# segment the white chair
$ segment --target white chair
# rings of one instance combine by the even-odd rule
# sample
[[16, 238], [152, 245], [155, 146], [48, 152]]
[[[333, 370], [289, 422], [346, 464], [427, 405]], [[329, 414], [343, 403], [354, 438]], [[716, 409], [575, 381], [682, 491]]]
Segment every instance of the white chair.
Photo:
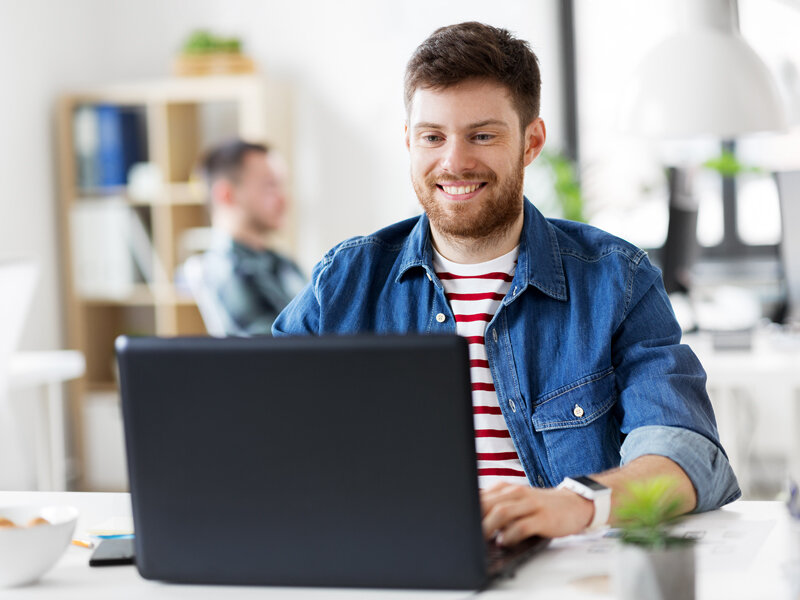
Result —
[[20, 429], [17, 425], [18, 416], [14, 411], [9, 398], [10, 381], [9, 364], [12, 356], [16, 351], [30, 306], [37, 278], [37, 267], [32, 261], [0, 258], [0, 489], [25, 485], [25, 459], [23, 448], [25, 440], [20, 438]]
[[181, 267], [185, 280], [201, 314], [205, 326], [209, 335], [217, 337], [225, 337], [226, 333], [224, 324], [226, 317], [221, 311], [221, 305], [213, 298], [204, 282], [205, 272], [205, 258], [203, 254], [196, 254], [189, 257]]

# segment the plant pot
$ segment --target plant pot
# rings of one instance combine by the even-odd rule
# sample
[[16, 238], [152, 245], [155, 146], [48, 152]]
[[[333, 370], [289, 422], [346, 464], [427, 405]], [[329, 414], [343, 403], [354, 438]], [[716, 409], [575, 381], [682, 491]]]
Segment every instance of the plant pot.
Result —
[[695, 556], [693, 544], [681, 544], [663, 549], [654, 550], [633, 544], [620, 544], [617, 550], [613, 575], [613, 582], [616, 597], [622, 600], [695, 600]]

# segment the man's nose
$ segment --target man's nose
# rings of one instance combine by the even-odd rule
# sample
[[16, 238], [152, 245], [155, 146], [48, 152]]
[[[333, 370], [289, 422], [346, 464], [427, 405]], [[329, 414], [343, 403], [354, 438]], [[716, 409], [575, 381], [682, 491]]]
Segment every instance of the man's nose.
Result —
[[469, 170], [474, 169], [476, 165], [476, 161], [471, 151], [469, 143], [466, 140], [450, 138], [446, 143], [443, 149], [444, 153], [441, 162], [442, 169], [451, 173], [460, 173]]

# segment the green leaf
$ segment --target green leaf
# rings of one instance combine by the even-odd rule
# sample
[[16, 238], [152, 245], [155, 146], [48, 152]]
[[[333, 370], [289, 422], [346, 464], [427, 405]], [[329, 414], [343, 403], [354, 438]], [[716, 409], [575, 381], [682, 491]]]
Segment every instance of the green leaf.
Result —
[[182, 51], [187, 54], [201, 54], [217, 52], [240, 53], [242, 45], [241, 40], [237, 38], [225, 38], [219, 37], [206, 30], [197, 30], [191, 34], [182, 47]]
[[615, 514], [621, 533], [622, 542], [636, 544], [653, 548], [665, 547], [670, 544], [669, 526], [680, 516], [683, 499], [677, 494], [677, 482], [673, 477], [659, 476], [649, 479], [630, 482], [625, 488], [615, 510]]
[[720, 156], [706, 161], [703, 164], [704, 167], [718, 172], [724, 177], [734, 177], [740, 174], [748, 172], [761, 172], [760, 168], [753, 166], [747, 166], [740, 162], [736, 156], [732, 152], [725, 150]]
[[572, 221], [587, 222], [583, 212], [584, 204], [576, 168], [572, 161], [562, 154], [544, 151], [541, 155], [542, 160], [547, 164], [554, 176], [554, 191], [562, 210], [564, 218]]

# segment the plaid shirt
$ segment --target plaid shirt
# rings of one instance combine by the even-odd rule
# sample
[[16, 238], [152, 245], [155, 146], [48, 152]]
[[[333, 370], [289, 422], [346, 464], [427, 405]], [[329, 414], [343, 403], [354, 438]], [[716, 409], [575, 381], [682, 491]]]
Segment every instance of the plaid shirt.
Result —
[[213, 305], [214, 310], [223, 324], [226, 335], [250, 336], [255, 335], [270, 335], [273, 322], [281, 311], [304, 286], [307, 280], [297, 265], [288, 258], [271, 250], [255, 250], [228, 237], [221, 236], [216, 238], [210, 250], [203, 256], [203, 274], [202, 283], [206, 290], [205, 296]]

